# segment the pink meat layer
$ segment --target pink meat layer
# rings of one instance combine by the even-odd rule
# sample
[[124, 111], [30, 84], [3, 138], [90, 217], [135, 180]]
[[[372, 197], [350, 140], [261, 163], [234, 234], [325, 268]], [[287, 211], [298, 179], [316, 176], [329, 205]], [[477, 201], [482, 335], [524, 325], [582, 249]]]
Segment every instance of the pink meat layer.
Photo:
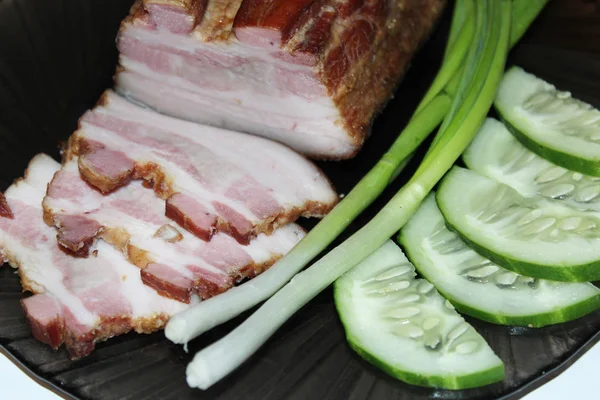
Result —
[[24, 290], [35, 294], [23, 300], [22, 304], [34, 337], [56, 349], [64, 343], [72, 359], [82, 357], [93, 351], [96, 343], [133, 330], [142, 333], [149, 333], [161, 329], [172, 315], [185, 309], [187, 305], [160, 296], [153, 290], [142, 283], [138, 268], [128, 262], [121, 253], [105, 243], [99, 243], [92, 258], [75, 258], [62, 251], [54, 238], [56, 231], [44, 223], [41, 204], [47, 185], [55, 171], [59, 169], [60, 165], [43, 154], [34, 158], [30, 164], [24, 179], [16, 182], [6, 191], [6, 200], [15, 218], [0, 217], [0, 256], [18, 270]]
[[[184, 302], [189, 302], [194, 293], [203, 298], [211, 297], [228, 289], [241, 280], [257, 275], [290, 250], [304, 235], [303, 229], [293, 223], [277, 229], [270, 235], [261, 234], [247, 245], [242, 245], [226, 234], [216, 232], [208, 243], [176, 226], [165, 214], [164, 201], [154, 195], [153, 191], [135, 181], [105, 196], [91, 187], [80, 177], [77, 158], [69, 161], [56, 173], [49, 186], [43, 204], [45, 221], [58, 229], [58, 242], [69, 250], [86, 254], [97, 238], [102, 238], [126, 254], [130, 262], [141, 268], [142, 281], [162, 295]], [[179, 205], [185, 211], [185, 205]]]
[[419, 46], [431, 31], [445, 4], [445, 0], [294, 0], [284, 1], [262, 0], [138, 0], [122, 25], [118, 41], [121, 67], [116, 78], [119, 91], [160, 111], [180, 118], [246, 132], [280, 141], [309, 156], [328, 159], [350, 158], [357, 153], [369, 133], [372, 121], [389, 99]]
[[178, 120], [161, 115], [128, 102], [113, 92], [107, 92], [100, 105], [82, 116], [79, 129], [70, 140], [69, 155], [78, 156], [79, 170], [86, 181], [104, 193], [108, 193], [137, 179], [143, 179], [153, 187], [158, 196], [166, 200], [166, 215], [187, 230], [204, 240], [210, 240], [215, 233], [223, 232], [232, 236], [242, 244], [246, 244], [260, 233], [271, 233], [277, 227], [296, 220], [300, 216], [322, 216], [336, 204], [337, 197], [326, 177], [311, 163], [285, 146], [260, 138]]

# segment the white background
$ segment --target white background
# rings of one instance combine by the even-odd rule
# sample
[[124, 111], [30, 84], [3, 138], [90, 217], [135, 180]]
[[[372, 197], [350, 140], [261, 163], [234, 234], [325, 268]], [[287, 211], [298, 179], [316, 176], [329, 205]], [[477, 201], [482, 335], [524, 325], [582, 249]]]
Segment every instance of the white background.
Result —
[[[597, 378], [598, 365], [600, 362], [600, 343], [584, 355], [572, 366], [556, 378], [524, 398], [527, 400], [562, 400], [570, 398], [575, 399], [591, 399], [598, 387]], [[60, 400], [58, 396], [38, 384], [30, 378], [0, 353], [0, 391], [2, 399], [10, 400], [14, 399], [23, 400]]]

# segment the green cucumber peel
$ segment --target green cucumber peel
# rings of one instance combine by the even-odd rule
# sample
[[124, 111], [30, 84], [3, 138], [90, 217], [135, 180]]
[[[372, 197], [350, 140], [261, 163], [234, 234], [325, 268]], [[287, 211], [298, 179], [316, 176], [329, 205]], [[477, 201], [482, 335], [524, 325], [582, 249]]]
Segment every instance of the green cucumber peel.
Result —
[[586, 160], [563, 151], [546, 147], [533, 140], [528, 136], [524, 134], [509, 121], [501, 112], [497, 110], [500, 117], [505, 125], [518, 140], [527, 148], [541, 157], [551, 162], [564, 168], [592, 176], [600, 176], [600, 161], [594, 160]]
[[600, 219], [596, 213], [577, 210], [555, 201], [538, 196], [530, 198], [523, 197], [510, 187], [463, 168], [454, 167], [442, 181], [436, 194], [437, 203], [449, 227], [460, 235], [465, 242], [477, 252], [497, 265], [523, 275], [548, 280], [571, 282], [586, 282], [600, 279]]
[[490, 178], [510, 186], [524, 196], [529, 197], [538, 195], [558, 201], [580, 210], [600, 211], [600, 177], [586, 175], [563, 168], [542, 158], [521, 144], [510, 132], [502, 122], [489, 118], [484, 124], [480, 131], [462, 156], [464, 162], [470, 169]]
[[[207, 388], [228, 374], [248, 358], [294, 313], [348, 270], [379, 248], [400, 228], [404, 225], [430, 191], [457, 159], [480, 127], [490, 107], [502, 75], [508, 50], [510, 30], [510, 1], [476, 2], [477, 16], [476, 33], [470, 47], [465, 70], [462, 76], [458, 91], [469, 90], [468, 94], [457, 95], [445, 119], [450, 119], [438, 133], [437, 138], [414, 176], [369, 223], [310, 267], [298, 274], [287, 284], [270, 298], [252, 315], [225, 337], [197, 353], [187, 369], [188, 384], [193, 387]], [[257, 278], [259, 279], [277, 268], [272, 268]], [[254, 279], [249, 284], [256, 284]]]
[[501, 84], [495, 102], [495, 108], [507, 127], [522, 144], [533, 152], [559, 166], [588, 175], [600, 176], [600, 111], [588, 104], [571, 97], [570, 93], [562, 91], [518, 67], [513, 67], [506, 72]]
[[363, 358], [395, 378], [414, 385], [457, 390], [482, 386], [502, 380], [504, 373], [503, 364], [481, 337], [427, 281], [415, 278], [414, 268], [394, 242], [389, 241], [337, 280], [334, 287], [334, 299], [350, 346]]
[[498, 266], [471, 249], [456, 233], [448, 230], [443, 217], [437, 206], [434, 194], [430, 194], [417, 212], [402, 230], [398, 238], [409, 257], [421, 275], [429, 281], [460, 311], [468, 315], [496, 324], [535, 327], [540, 327], [564, 322], [578, 318], [600, 308], [600, 290], [590, 283], [555, 282], [522, 276]]

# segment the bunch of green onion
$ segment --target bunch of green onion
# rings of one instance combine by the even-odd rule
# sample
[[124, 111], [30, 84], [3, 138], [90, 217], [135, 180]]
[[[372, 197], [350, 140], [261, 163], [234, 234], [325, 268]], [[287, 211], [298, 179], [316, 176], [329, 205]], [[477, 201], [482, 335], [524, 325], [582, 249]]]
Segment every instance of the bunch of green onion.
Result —
[[[184, 344], [211, 328], [232, 318], [262, 301], [269, 299], [244, 322], [225, 337], [199, 352], [188, 367], [187, 378], [190, 386], [206, 389], [243, 363], [292, 315], [340, 276], [374, 252], [407, 222], [428, 194], [460, 156], [481, 126], [490, 108], [504, 70], [508, 49], [518, 41], [549, 0], [456, 0], [449, 38], [441, 69], [406, 127], [388, 151], [344, 199], [284, 257], [267, 271], [250, 281], [202, 303], [172, 318], [166, 328], [166, 336], [174, 342]], [[303, 272], [298, 273], [330, 244], [363, 210], [369, 206], [396, 177], [419, 146], [440, 123], [438, 131], [422, 162], [412, 177], [370, 222]]]

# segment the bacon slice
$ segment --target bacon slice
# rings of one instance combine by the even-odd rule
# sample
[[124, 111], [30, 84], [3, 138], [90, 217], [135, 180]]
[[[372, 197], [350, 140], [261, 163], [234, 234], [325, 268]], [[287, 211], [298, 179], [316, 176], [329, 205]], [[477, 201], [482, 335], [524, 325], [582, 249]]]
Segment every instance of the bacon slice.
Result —
[[149, 11], [155, 19], [161, 11], [151, 10], [139, 0], [130, 15], [123, 23], [119, 35], [120, 67], [116, 78], [118, 90], [166, 114], [193, 121], [272, 138], [314, 158], [335, 159], [350, 158], [358, 152], [369, 133], [372, 121], [389, 99], [419, 46], [432, 30], [445, 4], [446, 0], [278, 0], [208, 0], [203, 17], [191, 32], [172, 33], [160, 28], [149, 20]]
[[79, 129], [70, 140], [69, 157], [78, 156], [79, 170], [89, 184], [106, 193], [128, 184], [135, 179], [144, 179], [165, 202], [167, 216], [203, 240], [210, 240], [216, 232], [228, 233], [241, 243], [246, 244], [260, 233], [271, 233], [277, 227], [296, 220], [300, 216], [321, 216], [327, 213], [337, 201], [337, 196], [326, 177], [311, 163], [285, 146], [263, 139], [247, 135], [194, 124], [161, 115], [128, 102], [113, 92], [107, 92], [100, 105], [82, 117]]
[[160, 294], [184, 302], [189, 302], [194, 292], [202, 298], [211, 297], [228, 289], [242, 280], [257, 275], [290, 250], [304, 235], [304, 231], [296, 224], [289, 224], [276, 230], [269, 236], [262, 234], [245, 246], [241, 245], [231, 237], [222, 233], [216, 233], [208, 243], [175, 226], [164, 214], [164, 201], [154, 195], [153, 191], [136, 181], [105, 196], [92, 188], [81, 178], [78, 167], [78, 161], [75, 157], [69, 161], [56, 173], [49, 186], [43, 205], [45, 222], [57, 227], [59, 243], [72, 251], [86, 253], [89, 247], [97, 238], [101, 238], [115, 246], [125, 254], [132, 263], [143, 269], [141, 273], [143, 282], [154, 289]]
[[21, 301], [34, 337], [56, 349], [64, 343], [72, 359], [85, 356], [93, 350], [96, 343], [132, 330], [142, 333], [149, 333], [163, 328], [170, 316], [185, 309], [187, 305], [161, 296], [142, 283], [139, 269], [128, 262], [119, 251], [103, 242], [98, 243], [94, 257], [84, 258], [74, 258], [60, 250], [54, 238], [56, 231], [44, 223], [41, 204], [48, 182], [60, 166], [46, 155], [39, 155], [34, 158], [30, 164], [25, 178], [16, 182], [6, 191], [6, 200], [15, 215], [13, 219], [0, 217], [0, 253], [13, 267], [18, 268], [24, 290], [35, 294]]

